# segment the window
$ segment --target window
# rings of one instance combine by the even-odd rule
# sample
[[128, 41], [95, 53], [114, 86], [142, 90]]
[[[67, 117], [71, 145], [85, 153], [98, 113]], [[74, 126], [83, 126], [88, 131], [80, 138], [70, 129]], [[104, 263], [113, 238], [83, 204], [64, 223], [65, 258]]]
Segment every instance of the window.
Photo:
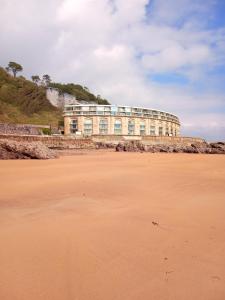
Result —
[[130, 135], [134, 135], [135, 133], [135, 121], [133, 119], [129, 119], [128, 122], [128, 134]]
[[122, 123], [121, 119], [116, 119], [114, 125], [114, 133], [117, 134], [121, 134], [122, 132]]
[[81, 109], [83, 112], [89, 112], [89, 106], [82, 106]]
[[100, 119], [99, 126], [99, 133], [102, 134], [108, 134], [108, 120], [106, 119]]
[[96, 107], [94, 106], [90, 106], [89, 111], [92, 112], [96, 112]]
[[150, 126], [150, 135], [152, 136], [156, 135], [156, 133], [155, 126]]
[[84, 124], [84, 134], [87, 135], [91, 135], [92, 133], [92, 119], [85, 119]]
[[169, 136], [169, 127], [167, 126], [166, 128], [165, 135], [168, 136]]
[[160, 126], [159, 129], [159, 135], [161, 135], [162, 137], [163, 133], [163, 127]]
[[146, 122], [142, 121], [140, 123], [140, 135], [145, 135], [145, 123]]
[[97, 114], [99, 115], [103, 115], [104, 113], [104, 106], [97, 106]]
[[112, 106], [111, 109], [111, 115], [116, 115], [117, 113], [117, 109], [119, 109], [115, 106]]
[[71, 119], [70, 128], [70, 132], [74, 134], [75, 133], [78, 131], [78, 124], [77, 119], [73, 119], [72, 121]]
[[104, 108], [104, 115], [110, 115], [111, 113], [111, 108], [106, 106]]

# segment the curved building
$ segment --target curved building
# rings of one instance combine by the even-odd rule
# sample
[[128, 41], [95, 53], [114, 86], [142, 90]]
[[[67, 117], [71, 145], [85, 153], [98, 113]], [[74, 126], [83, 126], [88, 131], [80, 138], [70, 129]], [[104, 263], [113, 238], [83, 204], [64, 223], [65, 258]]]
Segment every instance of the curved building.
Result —
[[65, 105], [64, 110], [64, 131], [65, 135], [81, 135], [85, 136], [96, 135], [131, 135], [137, 136], [141, 135], [160, 136], [179, 136], [180, 132], [180, 123], [178, 117], [169, 113], [161, 111], [146, 108], [122, 106], [109, 105], [83, 104], [81, 105]]

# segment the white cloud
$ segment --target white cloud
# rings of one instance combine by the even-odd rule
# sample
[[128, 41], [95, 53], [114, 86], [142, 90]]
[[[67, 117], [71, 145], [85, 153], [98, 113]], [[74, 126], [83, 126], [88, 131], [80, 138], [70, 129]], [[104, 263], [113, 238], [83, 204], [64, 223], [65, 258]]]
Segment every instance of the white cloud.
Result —
[[220, 113], [212, 113], [208, 112], [203, 114], [201, 113], [192, 115], [191, 117], [189, 116], [183, 124], [182, 129], [182, 134], [187, 136], [191, 136], [192, 135], [205, 138], [208, 141], [219, 141], [217, 140], [225, 141], [225, 135], [224, 137], [225, 127], [225, 121], [224, 114]]
[[175, 71], [183, 67], [190, 67], [209, 62], [210, 56], [210, 51], [208, 47], [203, 45], [192, 45], [188, 48], [185, 48], [178, 44], [162, 49], [162, 51], [152, 54], [147, 54], [143, 56], [142, 60], [143, 66], [155, 72], [170, 71]]

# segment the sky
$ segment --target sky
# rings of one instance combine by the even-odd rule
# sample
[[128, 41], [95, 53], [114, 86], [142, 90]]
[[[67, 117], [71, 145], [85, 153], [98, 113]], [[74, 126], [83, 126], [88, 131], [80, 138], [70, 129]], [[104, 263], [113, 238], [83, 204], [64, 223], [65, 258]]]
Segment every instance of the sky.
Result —
[[167, 111], [176, 115], [180, 118], [182, 135], [203, 137], [209, 140], [225, 140], [225, 0], [101, 0], [0, 0], [0, 66], [6, 66], [11, 61], [16, 61], [24, 67], [23, 75], [27, 76], [49, 74], [54, 81], [69, 83], [73, 82], [86, 86], [93, 92], [102, 96], [114, 104], [140, 106]]

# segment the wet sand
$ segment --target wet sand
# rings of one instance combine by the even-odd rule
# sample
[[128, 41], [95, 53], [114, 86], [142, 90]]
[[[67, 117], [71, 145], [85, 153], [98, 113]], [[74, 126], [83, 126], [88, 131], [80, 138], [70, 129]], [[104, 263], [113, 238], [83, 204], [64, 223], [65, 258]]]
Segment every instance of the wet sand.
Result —
[[91, 152], [85, 155], [65, 156], [57, 160], [41, 161], [31, 160], [21, 161], [0, 161], [0, 299], [5, 300], [163, 300], [225, 300], [225, 155], [160, 154], [138, 153]]

